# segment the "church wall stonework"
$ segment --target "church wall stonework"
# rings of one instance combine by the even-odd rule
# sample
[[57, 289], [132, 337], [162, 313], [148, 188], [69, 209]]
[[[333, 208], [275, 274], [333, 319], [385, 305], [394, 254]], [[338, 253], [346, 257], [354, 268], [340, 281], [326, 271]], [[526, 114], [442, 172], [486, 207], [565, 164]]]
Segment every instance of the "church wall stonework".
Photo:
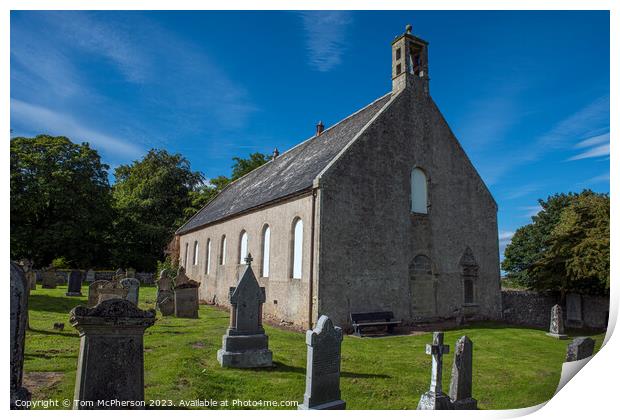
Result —
[[[463, 316], [473, 318], [500, 318], [501, 312], [498, 233], [495, 202], [432, 100], [425, 94], [421, 79], [398, 94], [365, 130], [323, 174], [319, 182], [321, 194], [320, 245], [318, 312], [331, 317], [336, 325], [348, 325], [350, 312], [392, 310], [396, 318], [412, 322]], [[428, 178], [429, 209], [426, 215], [412, 214], [410, 210], [410, 175], [414, 166], [422, 167]], [[461, 263], [468, 247], [477, 266], [477, 277], [474, 282], [474, 305], [464, 305], [463, 267]], [[410, 265], [417, 254], [430, 258], [430, 268], [410, 278]]]
[[[245, 214], [181, 235], [180, 240], [181, 247], [180, 258], [183, 265], [185, 253], [185, 243], [189, 244], [186, 272], [189, 277], [200, 282], [199, 300], [224, 306], [229, 306], [229, 288], [235, 286], [242, 271], [245, 267], [245, 263], [239, 264], [239, 253], [241, 233], [244, 229], [248, 235], [248, 250], [254, 259], [252, 265], [261, 287], [265, 287], [266, 299], [263, 310], [266, 315], [274, 317], [278, 322], [282, 319], [300, 326], [307, 326], [310, 261], [310, 239], [312, 208], [312, 197], [309, 193], [303, 196]], [[291, 261], [293, 221], [296, 217], [300, 217], [303, 223], [302, 279], [292, 279]], [[263, 228], [267, 223], [270, 228], [270, 261], [269, 278], [262, 277], [263, 242], [262, 237]], [[226, 265], [219, 265], [220, 243], [222, 235], [226, 235]], [[211, 239], [211, 251], [210, 274], [206, 274], [206, 252], [208, 239]], [[199, 256], [197, 265], [193, 265], [193, 243], [197, 240], [199, 244]]]

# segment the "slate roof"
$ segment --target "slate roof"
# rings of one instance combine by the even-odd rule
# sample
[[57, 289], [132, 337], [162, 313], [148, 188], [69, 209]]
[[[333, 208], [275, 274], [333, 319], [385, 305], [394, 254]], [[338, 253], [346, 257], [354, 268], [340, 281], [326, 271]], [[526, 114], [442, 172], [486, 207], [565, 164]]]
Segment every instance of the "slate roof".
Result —
[[311, 187], [315, 178], [332, 160], [363, 128], [382, 108], [392, 98], [389, 93], [375, 101], [326, 130], [319, 136], [315, 136], [303, 142], [230, 184], [177, 230], [177, 234], [182, 234], [244, 211], [303, 191]]

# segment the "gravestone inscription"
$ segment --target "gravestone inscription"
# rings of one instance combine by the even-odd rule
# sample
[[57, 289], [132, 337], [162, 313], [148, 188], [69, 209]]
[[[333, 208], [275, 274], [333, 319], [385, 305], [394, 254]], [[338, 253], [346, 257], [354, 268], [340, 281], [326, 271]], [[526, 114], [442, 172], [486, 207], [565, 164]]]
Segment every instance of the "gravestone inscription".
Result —
[[301, 410], [345, 409], [346, 403], [341, 399], [340, 386], [340, 375], [341, 353], [342, 331], [340, 327], [335, 327], [330, 319], [323, 314], [319, 319], [315, 329], [307, 331], [306, 335], [307, 355], [306, 380], [306, 387], [303, 404], [297, 407]]
[[564, 321], [563, 316], [562, 309], [560, 305], [557, 304], [552, 307], [551, 312], [550, 329], [547, 335], [558, 339], [566, 339], [569, 337], [565, 334], [564, 325]]

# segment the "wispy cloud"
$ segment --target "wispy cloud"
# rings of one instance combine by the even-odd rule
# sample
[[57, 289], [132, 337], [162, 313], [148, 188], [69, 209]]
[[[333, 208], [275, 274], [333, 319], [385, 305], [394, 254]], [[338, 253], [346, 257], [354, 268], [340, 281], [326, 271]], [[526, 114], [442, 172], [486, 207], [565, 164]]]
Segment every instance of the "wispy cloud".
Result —
[[542, 208], [539, 204], [535, 206], [526, 206], [520, 207], [521, 210], [525, 210], [525, 212], [522, 217], [532, 217], [539, 213], [542, 209]]
[[524, 185], [512, 191], [505, 195], [505, 199], [515, 199], [523, 197], [536, 191], [540, 190], [541, 186], [538, 184], [527, 184], [529, 185]]
[[604, 183], [608, 183], [610, 180], [610, 172], [607, 172], [590, 178], [584, 181], [579, 183], [578, 186], [581, 187], [593, 184]]
[[588, 148], [588, 150], [573, 156], [566, 160], [571, 161], [604, 156], [609, 156], [610, 152], [610, 133], [606, 133], [598, 136], [591, 137], [576, 144], [575, 148]]
[[499, 241], [500, 253], [501, 251], [502, 255], [507, 245], [510, 243], [515, 232], [513, 231], [500, 231], [498, 237]]
[[95, 147], [104, 151], [112, 156], [127, 158], [138, 158], [143, 152], [143, 150], [131, 142], [123, 139], [117, 138], [92, 128], [88, 127], [77, 121], [73, 117], [39, 106], [11, 98], [11, 117], [13, 122], [30, 127], [30, 130], [53, 135], [63, 135], [69, 137], [75, 142], [88, 142]]
[[352, 17], [349, 12], [341, 11], [309, 11], [301, 13], [304, 29], [306, 33], [306, 47], [309, 53], [309, 62], [312, 67], [319, 71], [324, 72], [329, 71], [341, 63], [342, 56], [344, 52], [348, 26], [352, 21]]

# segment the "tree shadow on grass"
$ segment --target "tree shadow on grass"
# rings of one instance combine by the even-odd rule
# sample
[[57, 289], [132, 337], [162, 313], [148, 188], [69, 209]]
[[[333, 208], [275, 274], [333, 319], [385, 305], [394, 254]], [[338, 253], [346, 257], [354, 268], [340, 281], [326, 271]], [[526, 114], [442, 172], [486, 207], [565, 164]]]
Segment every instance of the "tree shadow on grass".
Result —
[[42, 330], [30, 328], [32, 329], [28, 330], [34, 333], [45, 335], [54, 335], [70, 337], [75, 338], [79, 338], [77, 331], [75, 332], [66, 332], [56, 331]]
[[31, 310], [69, 314], [70, 310], [77, 306], [86, 305], [86, 301], [82, 299], [78, 299], [69, 297], [62, 297], [42, 295], [30, 295], [28, 304], [30, 310]]
[[389, 375], [381, 374], [361, 373], [345, 372], [341, 372], [341, 377], [352, 378], [377, 378], [390, 379], [393, 378]]

